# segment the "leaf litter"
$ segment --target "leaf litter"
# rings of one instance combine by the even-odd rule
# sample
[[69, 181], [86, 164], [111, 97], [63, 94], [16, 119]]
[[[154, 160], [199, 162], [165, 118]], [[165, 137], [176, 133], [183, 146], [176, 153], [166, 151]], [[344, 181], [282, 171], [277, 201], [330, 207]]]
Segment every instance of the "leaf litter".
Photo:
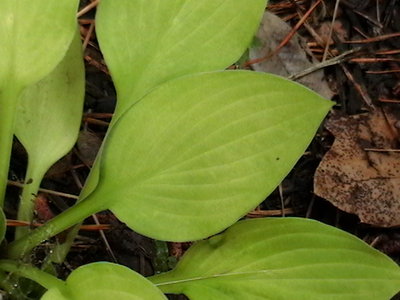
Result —
[[400, 225], [400, 153], [394, 150], [399, 139], [399, 135], [396, 126], [398, 119], [391, 113], [379, 109], [367, 114], [351, 116], [345, 116], [338, 114], [333, 115], [326, 123], [326, 127], [336, 138], [330, 150], [325, 155], [316, 171], [314, 181], [314, 190], [315, 194], [329, 201], [341, 210], [358, 215], [362, 222], [377, 226], [390, 227]]
[[[304, 71], [319, 62], [313, 56], [306, 44], [299, 34], [295, 34], [293, 38], [275, 55], [265, 60], [252, 64], [253, 69], [256, 71], [271, 73], [285, 77]], [[249, 55], [250, 60], [258, 59], [274, 51], [289, 33], [293, 28], [277, 16], [269, 12], [265, 12], [260, 26], [256, 36], [260, 43], [260, 45], [250, 48]], [[333, 94], [324, 78], [323, 70], [319, 70], [298, 79], [297, 81], [315, 91], [324, 97], [328, 99], [332, 98]]]

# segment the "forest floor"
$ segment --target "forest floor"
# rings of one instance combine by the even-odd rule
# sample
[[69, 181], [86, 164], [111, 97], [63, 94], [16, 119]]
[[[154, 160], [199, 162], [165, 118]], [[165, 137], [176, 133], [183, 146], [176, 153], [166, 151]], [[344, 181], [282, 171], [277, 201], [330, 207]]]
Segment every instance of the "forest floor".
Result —
[[[283, 26], [280, 34], [264, 36], [260, 30], [258, 39], [275, 39], [274, 54], [283, 64], [286, 71], [298, 63], [284, 55], [295, 55], [293, 42], [297, 38], [312, 66], [298, 65], [294, 67], [305, 69], [307, 75], [318, 69], [322, 76], [310, 78], [310, 88], [323, 86], [324, 95], [331, 98], [336, 104], [307, 151], [281, 185], [256, 209], [248, 214], [247, 218], [294, 216], [312, 218], [337, 227], [355, 235], [400, 263], [400, 179], [399, 175], [400, 161], [400, 4], [399, 0], [343, 0], [339, 1], [289, 0], [270, 0], [268, 11], [286, 22], [287, 30]], [[85, 47], [86, 77], [86, 96], [82, 130], [75, 148], [49, 171], [42, 185], [43, 189], [62, 192], [71, 195], [78, 195], [96, 155], [106, 131], [116, 102], [113, 84], [97, 43], [93, 19], [96, 1], [86, 0], [81, 3], [82, 14], [80, 18], [81, 32]], [[96, 223], [107, 224], [107, 230], [81, 231], [66, 261], [59, 269], [65, 276], [79, 265], [100, 260], [113, 261], [127, 266], [145, 275], [167, 270], [188, 249], [189, 243], [157, 243], [132, 231], [122, 224], [108, 211], [97, 215]], [[37, 202], [38, 219], [45, 221], [72, 204], [73, 199], [46, 191], [42, 191]], [[268, 60], [272, 60], [272, 55], [262, 54], [263, 47], [250, 51], [242, 60], [232, 67], [269, 71]], [[26, 158], [19, 146], [15, 144], [12, 162], [12, 173], [14, 183], [10, 181], [9, 195], [19, 194], [18, 182], [23, 177]], [[287, 74], [303, 78], [299, 71]], [[161, 263], [163, 258], [168, 258], [168, 264]], [[88, 220], [91, 225], [96, 221]]]

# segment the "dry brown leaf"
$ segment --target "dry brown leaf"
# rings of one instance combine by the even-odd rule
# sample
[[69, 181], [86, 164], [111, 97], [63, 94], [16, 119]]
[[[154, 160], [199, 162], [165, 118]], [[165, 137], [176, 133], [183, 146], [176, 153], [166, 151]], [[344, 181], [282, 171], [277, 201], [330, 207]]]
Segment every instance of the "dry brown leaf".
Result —
[[[255, 71], [273, 73], [285, 77], [299, 73], [313, 66], [317, 61], [312, 61], [312, 55], [306, 44], [298, 34], [294, 34], [296, 35], [280, 50], [278, 54], [264, 61], [252, 65]], [[281, 19], [272, 13], [265, 12], [259, 29], [256, 35], [261, 43], [260, 46], [250, 48], [249, 57], [251, 60], [261, 58], [268, 54], [273, 52], [292, 29], [292, 28]], [[331, 99], [333, 94], [324, 78], [323, 70], [319, 70], [300, 78], [297, 81], [315, 91], [325, 98]]]
[[315, 194], [329, 201], [341, 210], [358, 215], [362, 222], [384, 227], [400, 226], [400, 153], [386, 150], [395, 148], [398, 143], [398, 134], [395, 124], [398, 120], [391, 114], [378, 110], [376, 112], [364, 115], [350, 116], [346, 117], [334, 116], [327, 122], [326, 127], [335, 137], [335, 141], [321, 162], [316, 172], [314, 180], [314, 190]]

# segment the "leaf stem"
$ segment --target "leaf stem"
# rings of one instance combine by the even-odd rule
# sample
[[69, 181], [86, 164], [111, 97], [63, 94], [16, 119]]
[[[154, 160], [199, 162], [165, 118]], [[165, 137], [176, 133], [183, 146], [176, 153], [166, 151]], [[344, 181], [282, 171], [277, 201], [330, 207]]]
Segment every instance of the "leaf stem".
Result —
[[22, 89], [11, 86], [6, 86], [2, 89], [0, 89], [0, 207], [3, 207], [4, 200], [7, 184], [9, 166], [12, 146], [14, 131], [14, 125], [19, 96]]
[[[35, 203], [36, 193], [37, 195], [40, 185], [40, 184], [44, 175], [45, 171], [40, 170], [32, 163], [30, 158], [28, 164], [27, 170], [25, 178], [25, 182], [21, 196], [20, 201], [18, 212], [18, 220], [32, 222], [33, 218]], [[31, 228], [25, 227], [20, 227], [16, 229], [15, 239], [18, 239], [29, 232]]]
[[106, 209], [106, 205], [97, 199], [89, 197], [73, 206], [51, 220], [44, 225], [34, 230], [28, 234], [9, 244], [7, 248], [7, 257], [15, 259], [20, 259], [37, 245], [80, 222], [91, 215]]
[[[65, 282], [59, 279], [52, 275], [32, 266], [25, 264], [23, 264], [17, 261], [9, 260], [0, 260], [0, 269], [4, 271], [8, 272], [30, 279], [38, 283], [47, 289], [56, 288], [62, 290], [65, 286]], [[3, 280], [7, 280], [7, 278], [2, 278]]]

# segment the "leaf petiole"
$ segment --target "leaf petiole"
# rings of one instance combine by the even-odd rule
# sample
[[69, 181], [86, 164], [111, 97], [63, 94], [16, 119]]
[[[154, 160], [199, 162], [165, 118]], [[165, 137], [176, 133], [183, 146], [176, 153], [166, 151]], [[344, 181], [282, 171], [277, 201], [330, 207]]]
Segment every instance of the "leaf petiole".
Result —
[[0, 207], [3, 207], [5, 193], [7, 185], [8, 173], [13, 139], [14, 131], [14, 125], [18, 101], [22, 88], [17, 87], [13, 86], [7, 86], [0, 90], [0, 159]]
[[90, 197], [80, 202], [79, 202], [59, 215], [52, 219], [44, 225], [34, 230], [28, 234], [9, 244], [7, 248], [7, 255], [9, 258], [18, 259], [22, 257], [35, 247], [44, 241], [73, 226], [83, 221], [83, 220], [91, 215], [101, 211], [107, 209], [107, 205], [101, 201], [93, 201]]
[[[38, 283], [47, 289], [56, 288], [61, 290], [64, 289], [65, 283], [61, 280], [52, 275], [32, 266], [11, 260], [0, 260], [0, 269], [7, 272], [13, 273], [20, 276], [30, 279]], [[4, 280], [8, 280], [7, 276], [6, 278], [1, 278]]]

